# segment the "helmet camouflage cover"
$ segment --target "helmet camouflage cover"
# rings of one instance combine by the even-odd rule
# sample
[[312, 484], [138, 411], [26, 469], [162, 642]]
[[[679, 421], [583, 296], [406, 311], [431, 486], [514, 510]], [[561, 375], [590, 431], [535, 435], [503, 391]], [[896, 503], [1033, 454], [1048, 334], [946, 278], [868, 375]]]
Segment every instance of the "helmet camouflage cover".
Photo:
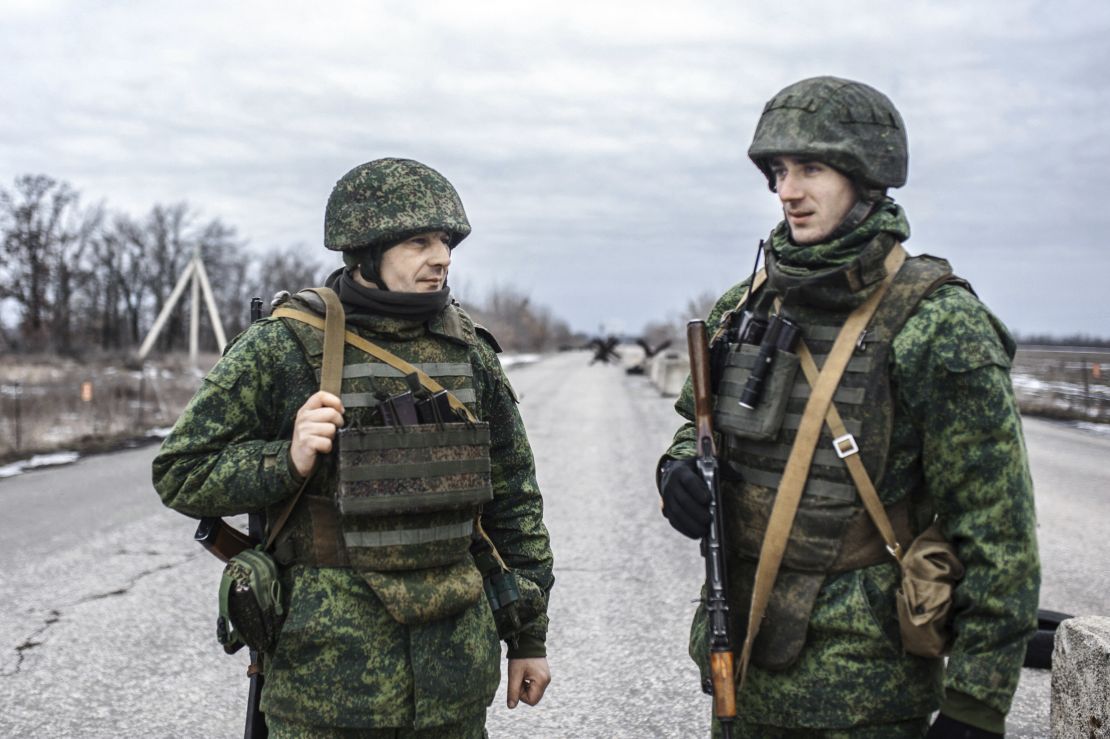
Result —
[[770, 188], [775, 189], [769, 161], [776, 156], [807, 156], [829, 164], [867, 188], [901, 187], [907, 179], [908, 147], [904, 123], [893, 103], [882, 92], [862, 83], [829, 76], [804, 79], [785, 88], [767, 103], [760, 118], [748, 155], [767, 177]]
[[359, 165], [342, 176], [333, 188], [326, 207], [324, 243], [326, 248], [339, 251], [359, 250], [372, 246], [391, 246], [419, 233], [442, 230], [450, 234], [452, 247], [464, 239], [471, 231], [462, 203], [455, 189], [445, 177], [433, 169], [413, 160], [392, 158], [383, 158]]

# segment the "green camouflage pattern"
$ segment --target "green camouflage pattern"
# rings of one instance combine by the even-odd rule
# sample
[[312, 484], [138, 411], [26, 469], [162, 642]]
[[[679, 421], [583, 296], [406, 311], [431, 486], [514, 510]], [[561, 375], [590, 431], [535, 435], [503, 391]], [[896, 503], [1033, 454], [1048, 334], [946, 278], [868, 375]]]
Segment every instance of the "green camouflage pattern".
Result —
[[334, 187], [326, 205], [324, 229], [324, 244], [326, 248], [339, 251], [359, 250], [372, 246], [391, 246], [419, 233], [443, 230], [452, 236], [452, 245], [457, 245], [470, 233], [471, 229], [461, 201], [455, 189], [445, 177], [430, 167], [409, 159], [385, 158], [365, 163], [354, 168], [341, 177]]
[[[1020, 672], [1026, 641], [1035, 629], [1040, 578], [1031, 481], [1020, 420], [1008, 374], [1014, 345], [1004, 326], [969, 291], [955, 285], [943, 285], [925, 299], [893, 340], [890, 358], [893, 399], [893, 422], [886, 471], [876, 487], [885, 504], [914, 489], [918, 512], [935, 512], [967, 571], [955, 594], [955, 640], [948, 663], [906, 655], [901, 649], [894, 602], [899, 570], [890, 562], [827, 577], [817, 596], [799, 660], [784, 672], [771, 672], [752, 666], [738, 707], [751, 722], [781, 727], [840, 728], [911, 720], [937, 709], [945, 690], [970, 697], [1001, 717], [1008, 711]], [[664, 458], [687, 459], [695, 456], [695, 430], [689, 421], [680, 428]], [[747, 282], [727, 290], [710, 313], [706, 324], [712, 336], [723, 314], [737, 306]], [[699, 608], [691, 628], [691, 656], [706, 671], [705, 611]], [[688, 380], [675, 406], [682, 416], [692, 421], [692, 390]], [[828, 270], [839, 265], [831, 259], [819, 267]]]
[[[296, 563], [282, 572], [287, 617], [274, 652], [268, 656], [263, 706], [268, 715], [318, 726], [427, 728], [448, 724], [481, 711], [491, 702], [499, 682], [500, 649], [493, 617], [484, 597], [452, 617], [408, 626], [395, 620], [368, 582], [350, 569], [313, 567]], [[153, 463], [153, 484], [166, 505], [189, 516], [233, 515], [268, 508], [271, 519], [301, 484], [290, 468], [289, 449], [295, 412], [318, 387], [318, 379], [286, 321], [269, 318], [254, 324], [232, 342], [181, 416]], [[447, 353], [462, 352], [473, 369], [474, 411], [490, 425], [492, 500], [483, 507], [481, 524], [519, 580], [530, 618], [510, 648], [509, 657], [543, 656], [547, 625], [547, 596], [552, 584], [552, 558], [531, 451], [511, 387], [490, 345], [476, 334], [473, 325], [461, 310], [452, 308], [426, 324], [350, 313], [347, 328], [412, 363], [438, 361]], [[306, 494], [334, 499], [338, 480], [335, 454], [325, 456], [308, 483]], [[299, 506], [285, 527], [294, 541], [311, 540], [311, 521], [306, 506]], [[377, 388], [395, 394], [407, 388], [401, 378], [375, 378]]]
[[488, 735], [485, 729], [485, 711], [475, 716], [449, 725], [439, 726], [428, 729], [358, 729], [323, 727], [271, 718], [267, 722], [270, 739], [487, 739]]
[[[908, 721], [856, 726], [850, 728], [830, 730], [800, 730], [765, 725], [749, 722], [740, 717], [733, 725], [732, 733], [733, 737], [745, 737], [749, 739], [920, 739], [926, 736], [930, 723], [929, 718], [916, 718]], [[715, 739], [720, 739], [723, 735], [718, 722], [713, 719], [711, 736]]]
[[809, 157], [829, 164], [867, 186], [876, 188], [899, 187], [906, 183], [908, 163], [908, 145], [905, 126], [899, 113], [887, 96], [864, 83], [828, 76], [804, 79], [781, 90], [765, 106], [748, 152], [750, 158], [764, 173], [773, 192], [775, 187], [769, 160], [782, 155]]

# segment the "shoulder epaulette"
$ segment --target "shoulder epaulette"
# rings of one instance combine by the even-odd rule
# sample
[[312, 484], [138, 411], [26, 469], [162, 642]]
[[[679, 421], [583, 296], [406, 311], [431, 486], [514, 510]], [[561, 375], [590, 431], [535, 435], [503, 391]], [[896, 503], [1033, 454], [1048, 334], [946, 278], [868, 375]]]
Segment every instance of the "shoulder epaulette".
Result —
[[504, 351], [492, 333], [486, 328], [478, 324], [474, 324], [474, 328], [478, 336], [484, 339], [493, 349], [495, 353], [499, 354]]

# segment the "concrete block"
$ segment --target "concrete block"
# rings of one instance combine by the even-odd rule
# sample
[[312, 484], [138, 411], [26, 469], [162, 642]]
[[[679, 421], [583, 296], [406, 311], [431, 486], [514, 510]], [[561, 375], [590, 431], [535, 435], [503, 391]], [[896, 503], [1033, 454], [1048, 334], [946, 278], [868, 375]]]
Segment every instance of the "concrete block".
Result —
[[652, 361], [650, 375], [651, 381], [663, 396], [676, 396], [680, 393], [686, 378], [689, 373], [689, 357], [684, 353], [667, 351], [656, 355]]
[[1052, 661], [1051, 696], [1051, 734], [1054, 739], [1110, 739], [1110, 617], [1085, 616], [1064, 620], [1056, 631]]

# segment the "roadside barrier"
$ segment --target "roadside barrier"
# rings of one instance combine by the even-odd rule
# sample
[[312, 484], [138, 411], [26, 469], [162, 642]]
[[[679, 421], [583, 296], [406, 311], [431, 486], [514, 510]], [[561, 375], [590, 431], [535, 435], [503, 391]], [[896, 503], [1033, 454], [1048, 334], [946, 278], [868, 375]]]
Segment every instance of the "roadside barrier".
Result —
[[681, 391], [684, 382], [689, 371], [689, 360], [687, 354], [674, 351], [666, 351], [655, 356], [651, 361], [650, 380], [663, 396], [677, 396]]
[[1064, 620], [1056, 631], [1052, 661], [1051, 696], [1051, 736], [1055, 739], [1073, 739], [1077, 737], [1089, 737], [1093, 739], [1105, 739], [1110, 736], [1110, 618], [1099, 616], [1084, 616]]

